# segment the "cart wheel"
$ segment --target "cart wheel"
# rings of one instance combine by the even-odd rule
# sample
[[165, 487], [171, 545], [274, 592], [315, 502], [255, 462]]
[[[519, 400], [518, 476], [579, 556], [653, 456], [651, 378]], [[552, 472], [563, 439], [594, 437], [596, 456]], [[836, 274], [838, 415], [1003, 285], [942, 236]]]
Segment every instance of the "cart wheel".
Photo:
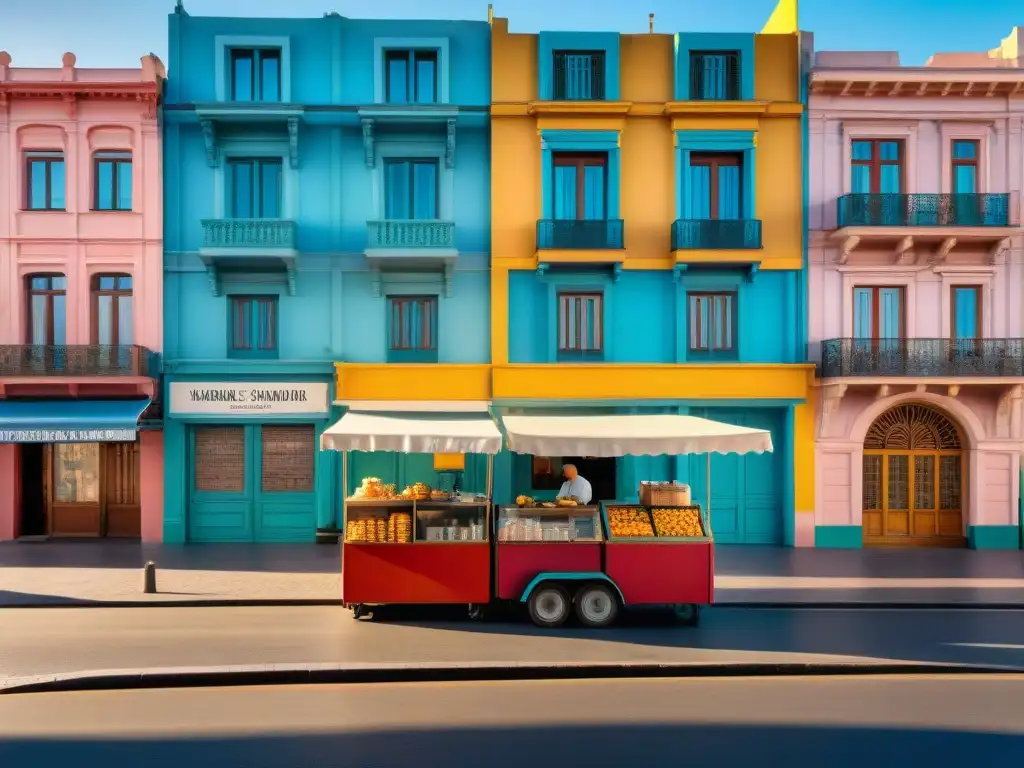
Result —
[[602, 584], [590, 584], [583, 587], [577, 594], [575, 598], [575, 608], [577, 617], [583, 625], [594, 628], [601, 628], [609, 626], [616, 620], [618, 608], [618, 601], [612, 590]]
[[529, 600], [529, 611], [532, 621], [538, 626], [544, 628], [555, 628], [564, 624], [570, 616], [572, 601], [566, 589], [558, 584], [549, 583], [537, 587], [533, 592]]
[[352, 612], [352, 617], [357, 620], [362, 617], [365, 611], [365, 607], [361, 604], [352, 604], [349, 606]]
[[469, 604], [468, 615], [471, 620], [480, 621], [486, 618], [487, 612], [487, 606], [484, 604]]
[[686, 626], [690, 626], [695, 627], [699, 625], [700, 614], [698, 605], [694, 604], [678, 604], [673, 607], [676, 618], [679, 622]]

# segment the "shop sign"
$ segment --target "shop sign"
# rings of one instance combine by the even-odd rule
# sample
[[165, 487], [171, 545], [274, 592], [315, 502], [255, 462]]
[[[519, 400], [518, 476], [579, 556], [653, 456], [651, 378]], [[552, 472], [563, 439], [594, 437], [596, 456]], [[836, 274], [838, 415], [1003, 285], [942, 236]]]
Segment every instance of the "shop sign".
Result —
[[170, 412], [176, 415], [230, 415], [241, 416], [328, 413], [328, 383], [252, 383], [242, 382], [210, 383], [171, 382], [170, 387]]
[[137, 437], [137, 430], [129, 429], [95, 429], [73, 430], [47, 429], [19, 429], [15, 430], [0, 430], [0, 443], [92, 443], [115, 442], [134, 442]]

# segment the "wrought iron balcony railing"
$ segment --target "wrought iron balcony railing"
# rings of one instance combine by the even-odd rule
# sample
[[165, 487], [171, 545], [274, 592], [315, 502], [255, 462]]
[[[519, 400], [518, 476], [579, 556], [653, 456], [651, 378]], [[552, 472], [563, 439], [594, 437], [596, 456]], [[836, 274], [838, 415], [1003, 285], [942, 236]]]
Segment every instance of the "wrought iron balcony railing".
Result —
[[929, 226], [1000, 227], [1010, 226], [1011, 195], [1001, 193], [978, 193], [958, 194], [846, 194], [837, 199], [837, 217], [838, 227], [859, 226], [894, 226], [925, 227]]
[[1024, 376], [1024, 339], [950, 339], [946, 338], [884, 339], [840, 338], [822, 341], [821, 378], [852, 377], [989, 377]]
[[159, 356], [140, 345], [6, 345], [0, 347], [0, 376], [11, 377], [49, 376], [56, 377], [103, 376], [107, 377], [130, 376], [159, 376]]
[[435, 220], [378, 220], [368, 222], [368, 248], [454, 248], [455, 222]]
[[672, 250], [701, 249], [723, 250], [730, 249], [758, 249], [762, 247], [762, 224], [760, 220], [735, 220], [706, 219], [702, 220], [676, 220], [672, 226]]
[[537, 221], [537, 246], [538, 250], [551, 249], [584, 250], [607, 249], [624, 249], [623, 219], [584, 220], [576, 219], [547, 219]]
[[202, 219], [203, 235], [203, 248], [268, 248], [293, 249], [295, 245], [295, 237], [296, 225], [294, 220], [286, 219], [255, 219]]

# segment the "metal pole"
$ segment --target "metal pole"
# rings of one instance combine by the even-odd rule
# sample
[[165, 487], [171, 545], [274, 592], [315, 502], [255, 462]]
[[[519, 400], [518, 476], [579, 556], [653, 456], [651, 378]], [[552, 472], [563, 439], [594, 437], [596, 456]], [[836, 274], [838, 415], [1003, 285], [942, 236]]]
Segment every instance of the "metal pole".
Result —
[[707, 521], [709, 532], [711, 527], [711, 454], [710, 452], [706, 454], [706, 499]]
[[486, 496], [489, 503], [492, 497], [493, 483], [493, 468], [494, 456], [488, 453], [487, 458], [486, 491]]
[[341, 474], [342, 480], [343, 513], [342, 518], [342, 529], [347, 530], [347, 499], [348, 469], [348, 451], [342, 451], [341, 463], [342, 461], [342, 470]]

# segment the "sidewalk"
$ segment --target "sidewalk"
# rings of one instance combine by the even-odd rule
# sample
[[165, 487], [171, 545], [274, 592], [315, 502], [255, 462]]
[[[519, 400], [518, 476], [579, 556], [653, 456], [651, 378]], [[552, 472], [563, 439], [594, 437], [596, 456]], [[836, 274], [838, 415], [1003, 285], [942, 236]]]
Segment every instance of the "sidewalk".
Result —
[[[0, 606], [98, 604], [325, 602], [340, 601], [340, 547], [323, 545], [145, 545], [129, 542], [50, 542], [42, 543], [11, 542], [0, 544]], [[839, 550], [720, 546], [716, 548], [716, 602], [724, 604], [773, 604], [1018, 605], [1024, 609], [1024, 552], [956, 550]], [[142, 566], [149, 560], [156, 562], [158, 595], [142, 594]]]

